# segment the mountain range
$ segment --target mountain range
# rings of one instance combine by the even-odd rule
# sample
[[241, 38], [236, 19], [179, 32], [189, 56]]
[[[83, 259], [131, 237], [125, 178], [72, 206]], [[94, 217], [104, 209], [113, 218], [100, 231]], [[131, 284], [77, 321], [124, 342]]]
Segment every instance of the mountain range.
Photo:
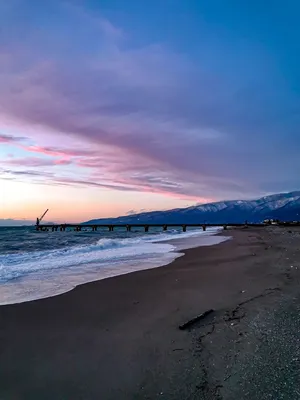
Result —
[[223, 201], [199, 205], [186, 208], [179, 208], [166, 211], [156, 211], [146, 212], [114, 218], [96, 219], [86, 222], [90, 224], [127, 224], [142, 223], [149, 224], [153, 223], [164, 224], [171, 223], [169, 224], [210, 223], [242, 223], [246, 220], [250, 223], [257, 223], [261, 222], [265, 219], [278, 219], [282, 221], [289, 221], [300, 220], [300, 191], [276, 194], [267, 196], [254, 200], [245, 200]]

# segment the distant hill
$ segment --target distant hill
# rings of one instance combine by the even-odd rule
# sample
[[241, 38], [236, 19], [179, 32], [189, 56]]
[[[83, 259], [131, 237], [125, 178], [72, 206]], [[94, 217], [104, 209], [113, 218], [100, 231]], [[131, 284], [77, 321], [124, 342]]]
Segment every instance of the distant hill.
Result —
[[0, 227], [5, 227], [30, 226], [35, 224], [35, 221], [25, 220], [7, 219], [0, 219]]
[[242, 223], [246, 220], [253, 223], [261, 222], [265, 219], [270, 218], [286, 221], [300, 220], [300, 190], [288, 193], [281, 193], [263, 197], [256, 200], [246, 200], [224, 201], [183, 208], [161, 211], [147, 212], [114, 218], [96, 219], [85, 222], [87, 224], [108, 223], [119, 224], [142, 223], [170, 223], [174, 224], [193, 223]]
[[[36, 221], [27, 220], [21, 219], [22, 220], [12, 219], [0, 219], [0, 227], [18, 227], [27, 226], [31, 226], [36, 224]], [[53, 222], [51, 222], [47, 221], [46, 224], [53, 224]]]

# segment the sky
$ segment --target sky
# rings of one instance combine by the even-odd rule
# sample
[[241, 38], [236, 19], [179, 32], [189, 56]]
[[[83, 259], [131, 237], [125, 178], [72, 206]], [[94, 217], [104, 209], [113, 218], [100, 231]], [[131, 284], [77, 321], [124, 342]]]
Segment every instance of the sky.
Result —
[[49, 207], [48, 220], [64, 222], [84, 221], [92, 218], [123, 215], [141, 211], [182, 207], [219, 200], [256, 198], [267, 194], [298, 189], [300, 185], [300, 123], [300, 52], [299, 1], [185, 0], [11, 0], [0, 4], [0, 219], [34, 219]]

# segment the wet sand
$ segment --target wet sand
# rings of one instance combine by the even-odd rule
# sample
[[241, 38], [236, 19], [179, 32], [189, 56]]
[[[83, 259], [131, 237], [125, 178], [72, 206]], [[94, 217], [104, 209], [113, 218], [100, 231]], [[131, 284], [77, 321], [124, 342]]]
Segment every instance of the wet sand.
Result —
[[[83, 285], [61, 296], [25, 303], [0, 307], [0, 400], [119, 399], [249, 399], [297, 399], [300, 352], [299, 331], [300, 230], [276, 227], [227, 230], [232, 239], [217, 245], [185, 250], [186, 254], [167, 266], [116, 277]], [[179, 325], [209, 309], [215, 309], [214, 313], [183, 331], [178, 329]]]

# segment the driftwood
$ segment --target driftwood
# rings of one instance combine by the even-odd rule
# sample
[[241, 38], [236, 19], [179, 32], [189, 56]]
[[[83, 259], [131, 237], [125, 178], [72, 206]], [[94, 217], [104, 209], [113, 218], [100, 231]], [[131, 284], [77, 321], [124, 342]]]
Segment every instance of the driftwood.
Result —
[[215, 311], [212, 309], [210, 309], [192, 319], [181, 325], [179, 327], [180, 330], [184, 330], [188, 328], [192, 325], [201, 320], [213, 312]]

